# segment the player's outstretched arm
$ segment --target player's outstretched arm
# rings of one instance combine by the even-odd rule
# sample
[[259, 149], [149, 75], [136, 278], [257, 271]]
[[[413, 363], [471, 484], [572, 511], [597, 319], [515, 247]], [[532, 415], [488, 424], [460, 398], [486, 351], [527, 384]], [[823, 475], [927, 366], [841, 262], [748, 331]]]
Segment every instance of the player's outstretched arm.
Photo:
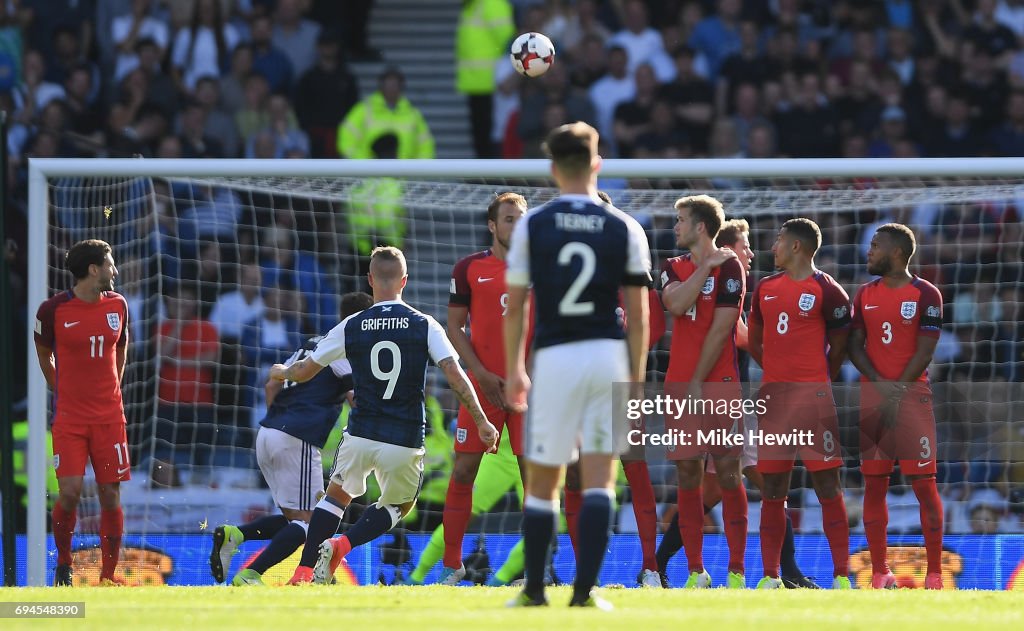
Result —
[[54, 389], [55, 385], [55, 367], [52, 349], [37, 342], [35, 344], [40, 368], [49, 387]]
[[286, 381], [291, 381], [299, 383], [308, 381], [318, 374], [325, 367], [314, 361], [310, 356], [303, 359], [288, 366], [281, 364], [275, 364], [271, 367], [269, 377], [272, 380], [281, 382]]
[[477, 427], [481, 441], [486, 445], [487, 451], [491, 453], [495, 452], [498, 436], [496, 428], [490, 423], [481, 407], [478, 397], [462, 368], [454, 358], [448, 357], [440, 361], [437, 365], [445, 375], [450, 387], [461, 403], [470, 413]]
[[528, 287], [509, 284], [508, 289], [508, 306], [503, 324], [506, 355], [506, 401], [510, 409], [523, 412], [526, 408], [526, 396], [530, 386], [530, 382], [525, 370], [525, 307], [528, 291]]
[[683, 281], [668, 282], [662, 290], [662, 300], [666, 308], [673, 316], [682, 317], [695, 303], [707, 278], [713, 270], [729, 260], [738, 258], [735, 252], [727, 248], [719, 248], [702, 262], [690, 277]]
[[631, 378], [634, 383], [644, 383], [650, 335], [648, 288], [641, 285], [628, 285], [623, 288], [623, 300], [626, 313], [626, 329], [631, 368]]

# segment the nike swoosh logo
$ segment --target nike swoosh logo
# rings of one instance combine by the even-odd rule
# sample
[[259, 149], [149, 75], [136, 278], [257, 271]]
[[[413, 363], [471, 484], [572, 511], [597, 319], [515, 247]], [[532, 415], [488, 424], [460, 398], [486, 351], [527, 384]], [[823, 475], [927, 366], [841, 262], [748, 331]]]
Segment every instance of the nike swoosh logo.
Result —
[[773, 300], [777, 298], [777, 296], [765, 296], [765, 301], [768, 301]]
[[65, 322], [64, 324], [64, 328], [70, 328], [79, 324], [81, 322], [79, 321], [76, 321], [72, 322]]
[[828, 462], [834, 459], [836, 457], [831, 455], [829, 456], [825, 456], [823, 460], [824, 462]]
[[929, 465], [932, 461], [928, 460], [930, 461], [918, 462], [917, 465], [919, 468], [923, 468]]
[[865, 305], [864, 309], [866, 310], [870, 310], [875, 309], [879, 307], [878, 305]]
[[488, 278], [478, 277], [477, 282], [480, 283], [488, 282], [489, 281], [494, 280], [494, 278]]
[[117, 475], [120, 476], [126, 473], [130, 470], [130, 467], [126, 467], [122, 469], [119, 468], [117, 471]]

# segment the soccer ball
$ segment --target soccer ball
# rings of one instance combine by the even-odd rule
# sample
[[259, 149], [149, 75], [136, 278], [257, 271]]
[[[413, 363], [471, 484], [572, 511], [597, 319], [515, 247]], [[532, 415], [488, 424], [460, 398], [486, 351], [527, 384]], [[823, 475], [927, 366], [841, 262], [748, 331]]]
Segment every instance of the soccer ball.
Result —
[[528, 77], [538, 77], [544, 74], [551, 66], [554, 60], [555, 52], [554, 46], [550, 39], [543, 34], [532, 32], [522, 34], [516, 38], [511, 47], [511, 59], [513, 66], [518, 73]]

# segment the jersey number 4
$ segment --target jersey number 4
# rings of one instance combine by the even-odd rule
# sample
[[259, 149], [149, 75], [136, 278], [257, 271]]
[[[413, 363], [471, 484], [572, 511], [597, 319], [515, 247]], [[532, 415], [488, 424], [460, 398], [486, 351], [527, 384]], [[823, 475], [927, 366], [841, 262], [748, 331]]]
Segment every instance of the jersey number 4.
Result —
[[582, 265], [579, 273], [569, 286], [559, 304], [559, 314], [563, 316], [584, 316], [592, 314], [596, 308], [592, 301], [580, 302], [579, 298], [594, 276], [596, 265], [596, 256], [592, 247], [582, 242], [568, 242], [560, 249], [557, 260], [558, 266], [570, 266], [573, 260], [578, 257], [581, 261]]

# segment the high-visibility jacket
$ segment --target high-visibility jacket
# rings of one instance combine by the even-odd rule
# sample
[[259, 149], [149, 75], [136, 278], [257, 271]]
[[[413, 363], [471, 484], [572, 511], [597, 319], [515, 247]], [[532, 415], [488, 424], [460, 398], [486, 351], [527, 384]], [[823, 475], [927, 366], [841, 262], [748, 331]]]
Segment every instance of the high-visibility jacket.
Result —
[[383, 177], [379, 178], [368, 178], [354, 185], [350, 192], [350, 202], [347, 214], [349, 230], [360, 254], [366, 256], [378, 245], [386, 245], [401, 248], [406, 229], [405, 217], [402, 202], [404, 188], [402, 182], [394, 178]]
[[515, 33], [512, 7], [507, 0], [472, 0], [463, 6], [456, 33], [456, 88], [458, 92], [471, 95], [489, 94], [494, 92], [495, 86], [494, 69], [497, 61], [508, 54], [508, 46]]
[[391, 133], [398, 137], [397, 159], [432, 159], [435, 155], [434, 139], [420, 111], [414, 107], [406, 97], [400, 97], [393, 110], [388, 107], [382, 94], [378, 91], [372, 94], [351, 109], [338, 128], [337, 149], [341, 157], [353, 159], [369, 159], [374, 157], [371, 147], [380, 136]]
[[[27, 421], [15, 421], [12, 429], [13, 437], [13, 455], [12, 459], [15, 485], [27, 490], [28, 484], [28, 478], [26, 454], [29, 426]], [[46, 434], [47, 478], [46, 483], [48, 495], [48, 506], [52, 506], [60, 492], [53, 463], [52, 435], [48, 430]], [[22, 504], [27, 507], [28, 499], [27, 493], [22, 499]]]

